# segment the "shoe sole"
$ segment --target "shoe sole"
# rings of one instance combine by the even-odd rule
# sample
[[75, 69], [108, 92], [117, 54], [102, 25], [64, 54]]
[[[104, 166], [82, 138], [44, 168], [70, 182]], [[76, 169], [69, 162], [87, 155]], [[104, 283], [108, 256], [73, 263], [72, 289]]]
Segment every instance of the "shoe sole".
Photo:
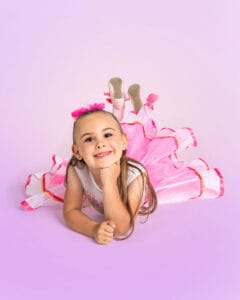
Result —
[[111, 78], [109, 82], [112, 86], [113, 90], [113, 95], [111, 96], [115, 99], [118, 99], [123, 98], [122, 87], [122, 79], [117, 77], [113, 78]]
[[132, 100], [133, 106], [134, 106], [134, 110], [139, 111], [143, 104], [142, 105], [142, 101], [140, 95], [140, 85], [138, 84], [134, 84], [130, 86], [128, 90], [128, 94], [129, 96]]

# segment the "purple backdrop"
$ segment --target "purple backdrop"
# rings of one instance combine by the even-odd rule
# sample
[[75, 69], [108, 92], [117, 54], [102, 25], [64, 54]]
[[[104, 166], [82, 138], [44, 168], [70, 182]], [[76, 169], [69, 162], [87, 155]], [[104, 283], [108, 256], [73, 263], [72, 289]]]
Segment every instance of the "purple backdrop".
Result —
[[[0, 221], [1, 234], [0, 277], [0, 299], [75, 299], [128, 299], [211, 300], [240, 299], [240, 244], [239, 239], [240, 195], [238, 186], [240, 161], [239, 156], [239, 133], [236, 129], [239, 122], [239, 71], [240, 67], [239, 18], [239, 1], [150, 0], [146, 1], [76, 1], [45, 1], [14, 0], [0, 2], [0, 35], [1, 41], [0, 60], [1, 86], [0, 91], [1, 175], [2, 179]], [[212, 166], [220, 169], [225, 179], [225, 196], [220, 199], [193, 201], [180, 204], [160, 206], [145, 225], [138, 224], [134, 236], [123, 242], [113, 242], [108, 246], [97, 245], [90, 239], [70, 230], [64, 225], [61, 213], [61, 204], [51, 208], [43, 208], [33, 212], [26, 212], [20, 209], [19, 202], [24, 199], [23, 186], [28, 173], [46, 169], [51, 166], [50, 157], [54, 152], [66, 158], [70, 156], [72, 122], [69, 112], [82, 104], [95, 100], [101, 101], [106, 90], [108, 78], [121, 75], [126, 86], [136, 81], [142, 85], [143, 96], [153, 91], [161, 96], [155, 111], [159, 126], [178, 128], [182, 126], [192, 127], [198, 137], [199, 147], [183, 155], [186, 160], [201, 156]]]

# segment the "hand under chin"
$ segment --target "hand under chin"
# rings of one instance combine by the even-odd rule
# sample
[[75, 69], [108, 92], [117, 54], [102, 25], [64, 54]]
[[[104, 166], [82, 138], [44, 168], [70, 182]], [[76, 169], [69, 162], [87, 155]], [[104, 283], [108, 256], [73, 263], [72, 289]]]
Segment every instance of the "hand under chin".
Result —
[[107, 164], [105, 165], [100, 167], [99, 169], [104, 169], [113, 167], [114, 165], [118, 165], [121, 163], [119, 162], [113, 162], [115, 163]]

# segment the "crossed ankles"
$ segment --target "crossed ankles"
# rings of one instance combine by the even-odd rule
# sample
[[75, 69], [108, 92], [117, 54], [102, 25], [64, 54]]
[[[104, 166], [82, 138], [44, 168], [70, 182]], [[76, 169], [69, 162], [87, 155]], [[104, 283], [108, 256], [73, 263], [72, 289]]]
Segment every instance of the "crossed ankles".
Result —
[[[109, 88], [110, 96], [112, 100], [113, 108], [113, 112], [114, 114], [118, 119], [120, 122], [123, 118], [124, 108], [125, 107], [124, 98], [123, 86], [122, 79], [117, 77], [115, 77], [110, 79], [108, 84]], [[143, 105], [142, 102], [140, 94], [140, 85], [138, 84], [133, 84], [129, 87], [128, 91], [128, 95], [133, 105], [135, 111], [139, 111]]]

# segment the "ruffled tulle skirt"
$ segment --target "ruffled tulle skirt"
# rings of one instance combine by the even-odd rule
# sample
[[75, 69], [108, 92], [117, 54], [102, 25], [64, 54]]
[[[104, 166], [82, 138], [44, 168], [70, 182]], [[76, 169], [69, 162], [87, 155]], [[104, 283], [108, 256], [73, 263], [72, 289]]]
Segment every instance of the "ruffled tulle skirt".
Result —
[[[148, 172], [151, 182], [155, 189], [158, 199], [159, 204], [163, 204], [181, 202], [191, 199], [208, 198], [214, 198], [222, 196], [224, 191], [223, 178], [219, 170], [215, 168], [211, 169], [204, 160], [199, 158], [187, 163], [178, 159], [178, 153], [188, 148], [197, 146], [197, 142], [192, 130], [189, 128], [182, 128], [178, 130], [167, 128], [158, 129], [155, 123], [149, 116], [149, 112], [153, 108], [149, 97], [147, 102], [138, 113], [134, 115], [134, 120], [123, 122], [121, 125], [128, 138], [127, 156], [135, 159], [139, 161], [144, 165]], [[66, 168], [68, 161], [55, 155], [52, 157], [53, 163], [51, 169], [47, 172], [31, 174], [28, 178], [24, 188], [28, 197], [20, 203], [25, 209], [30, 210], [35, 209], [41, 206], [55, 205], [58, 201], [63, 202], [65, 187], [64, 183]], [[82, 206], [90, 206], [85, 199]]]

